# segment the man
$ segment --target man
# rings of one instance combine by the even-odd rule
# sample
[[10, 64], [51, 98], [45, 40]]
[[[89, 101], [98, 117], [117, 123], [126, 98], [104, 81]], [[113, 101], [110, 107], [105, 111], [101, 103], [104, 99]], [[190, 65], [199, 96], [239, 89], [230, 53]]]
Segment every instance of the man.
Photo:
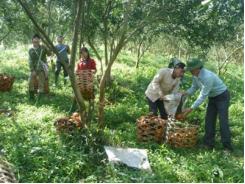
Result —
[[58, 84], [59, 72], [60, 74], [61, 68], [63, 68], [64, 76], [64, 84], [68, 83], [67, 82], [68, 77], [68, 73], [65, 69], [64, 65], [61, 63], [64, 62], [68, 64], [69, 63], [68, 54], [70, 54], [70, 49], [68, 45], [63, 44], [64, 37], [62, 36], [58, 36], [57, 39], [58, 44], [55, 46], [59, 54], [59, 58], [58, 56], [56, 62], [55, 81], [55, 86], [59, 85]]
[[223, 144], [225, 150], [232, 151], [231, 140], [231, 135], [228, 120], [228, 111], [230, 98], [229, 93], [226, 86], [220, 78], [215, 74], [207, 69], [203, 68], [203, 62], [197, 58], [194, 58], [187, 61], [187, 66], [186, 70], [191, 72], [192, 76], [193, 76], [191, 88], [187, 90], [186, 95], [192, 95], [199, 89], [201, 90], [199, 96], [196, 100], [191, 107], [183, 111], [187, 114], [191, 112], [201, 105], [207, 97], [209, 99], [206, 113], [205, 122], [205, 127], [204, 146], [209, 149], [213, 149], [215, 140], [215, 127], [217, 115], [219, 115], [220, 126], [221, 136], [221, 140]]
[[162, 68], [154, 77], [150, 84], [149, 84], [145, 93], [149, 106], [151, 113], [156, 116], [158, 115], [158, 110], [159, 110], [161, 118], [163, 119], [167, 119], [168, 115], [165, 110], [163, 100], [164, 100], [164, 96], [173, 93], [177, 93], [180, 83], [180, 79], [183, 77], [185, 64], [181, 62], [179, 62], [175, 64], [173, 68]]
[[182, 62], [178, 59], [174, 57], [175, 58], [171, 58], [170, 60], [170, 64], [169, 62], [168, 68], [174, 68], [175, 65], [179, 63], [180, 63]]
[[33, 48], [29, 49], [29, 65], [30, 69], [29, 86], [29, 96], [30, 100], [34, 100], [34, 91], [35, 91], [34, 87], [34, 83], [35, 77], [37, 77], [38, 83], [38, 93], [37, 104], [44, 94], [45, 83], [48, 78], [48, 69], [47, 60], [46, 56], [51, 54], [44, 46], [40, 44], [40, 39], [39, 35], [35, 34], [32, 38], [32, 40]]

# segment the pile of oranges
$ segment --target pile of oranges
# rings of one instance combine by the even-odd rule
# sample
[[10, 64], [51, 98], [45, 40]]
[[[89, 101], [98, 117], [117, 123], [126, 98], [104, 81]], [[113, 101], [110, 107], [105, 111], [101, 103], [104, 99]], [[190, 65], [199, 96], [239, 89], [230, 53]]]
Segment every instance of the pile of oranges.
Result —
[[67, 133], [72, 132], [76, 129], [80, 129], [83, 128], [83, 124], [81, 123], [81, 119], [79, 114], [76, 112], [71, 115], [73, 116], [68, 117], [64, 117], [59, 119], [55, 121], [54, 126], [55, 126], [57, 131], [60, 132], [65, 132]]
[[14, 82], [15, 77], [10, 76], [5, 74], [0, 74], [0, 91], [4, 92], [6, 91], [10, 91], [12, 88], [12, 86]]
[[175, 115], [175, 119], [179, 121], [184, 121], [186, 117], [187, 116], [183, 113], [179, 113]]

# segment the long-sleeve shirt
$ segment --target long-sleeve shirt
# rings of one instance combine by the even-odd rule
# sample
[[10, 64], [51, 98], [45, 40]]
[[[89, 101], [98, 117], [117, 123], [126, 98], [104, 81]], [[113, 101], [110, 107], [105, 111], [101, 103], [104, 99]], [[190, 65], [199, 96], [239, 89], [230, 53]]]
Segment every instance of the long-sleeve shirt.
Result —
[[[39, 56], [41, 60], [41, 61], [45, 63], [47, 63], [47, 59], [46, 57], [52, 53], [50, 52], [49, 52], [47, 48], [43, 46], [39, 46], [38, 48], [31, 48], [29, 51], [29, 66], [31, 71], [39, 71], [43, 70], [39, 62], [39, 66], [38, 64]], [[42, 55], [40, 54], [42, 53]], [[41, 51], [42, 49], [42, 52]], [[40, 56], [41, 55], [41, 58]]]
[[201, 105], [207, 97], [214, 97], [222, 93], [227, 90], [227, 87], [226, 86], [220, 78], [214, 73], [206, 69], [202, 68], [199, 73], [198, 77], [194, 76], [192, 78], [192, 86], [187, 91], [188, 95], [193, 95], [196, 91], [200, 89], [201, 90], [199, 95], [198, 97], [191, 107], [192, 108], [194, 109]]
[[86, 60], [83, 60], [82, 57], [77, 65], [77, 71], [84, 70], [96, 70], [96, 61], [95, 63], [94, 59], [90, 58]]
[[68, 54], [70, 54], [70, 49], [68, 45], [60, 44], [56, 45], [55, 47], [57, 50], [59, 54], [59, 58], [58, 56], [57, 59], [58, 62], [63, 61], [68, 61]]
[[145, 95], [153, 102], [154, 102], [158, 99], [163, 97], [166, 95], [173, 93], [177, 93], [180, 83], [180, 78], [174, 78], [172, 77], [173, 71], [173, 69], [167, 68], [162, 68], [164, 69], [160, 69], [158, 73], [156, 74], [151, 82], [148, 86], [146, 92], [145, 90]]

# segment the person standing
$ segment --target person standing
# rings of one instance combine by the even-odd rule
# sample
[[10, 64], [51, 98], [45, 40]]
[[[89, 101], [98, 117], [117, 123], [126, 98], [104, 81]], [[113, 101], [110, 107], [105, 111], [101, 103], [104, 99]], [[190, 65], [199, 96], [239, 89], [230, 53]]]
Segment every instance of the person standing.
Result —
[[168, 115], [165, 110], [164, 105], [164, 96], [173, 93], [177, 93], [179, 88], [180, 83], [180, 79], [183, 77], [185, 64], [181, 62], [177, 62], [173, 67], [174, 68], [164, 68], [160, 69], [158, 73], [155, 75], [153, 79], [148, 86], [146, 91], [145, 92], [146, 98], [148, 102], [150, 111], [153, 115], [158, 116], [158, 110], [162, 119], [168, 119]]
[[[90, 57], [89, 51], [86, 47], [82, 47], [80, 51], [80, 59], [78, 65], [77, 63], [76, 73], [82, 72], [91, 71], [95, 74], [97, 71], [96, 67], [96, 63], [95, 60]], [[72, 114], [77, 108], [77, 103], [75, 97], [73, 99], [72, 105], [69, 111], [69, 114]], [[90, 99], [89, 102], [90, 104], [93, 99]], [[95, 95], [93, 94], [92, 94], [93, 96]], [[81, 94], [84, 95], [86, 94]], [[92, 85], [94, 85], [93, 83]]]
[[34, 100], [35, 98], [35, 83], [34, 85], [35, 78], [37, 78], [38, 84], [38, 92], [37, 103], [45, 94], [45, 84], [48, 79], [48, 71], [47, 56], [51, 56], [51, 52], [44, 46], [40, 44], [40, 36], [37, 34], [36, 34], [32, 37], [32, 41], [33, 47], [29, 49], [29, 53], [28, 51], [29, 57], [29, 62], [30, 74], [28, 83], [29, 87], [29, 98], [30, 100]]
[[70, 49], [68, 45], [63, 44], [64, 37], [60, 35], [60, 36], [57, 37], [57, 42], [59, 43], [55, 46], [59, 55], [57, 58], [56, 62], [55, 79], [55, 86], [58, 86], [58, 81], [59, 75], [61, 71], [61, 69], [63, 69], [64, 77], [64, 86], [67, 82], [68, 77], [68, 73], [65, 68], [63, 64], [62, 64], [63, 62], [69, 64], [69, 61], [68, 54], [70, 54]]
[[191, 72], [192, 76], [192, 86], [187, 90], [185, 94], [190, 96], [194, 94], [198, 90], [200, 89], [200, 93], [198, 97], [191, 107], [184, 110], [184, 112], [186, 115], [193, 111], [198, 107], [208, 98], [208, 104], [206, 112], [205, 121], [205, 129], [204, 142], [204, 146], [209, 149], [214, 149], [215, 137], [216, 123], [217, 115], [219, 118], [221, 138], [224, 149], [228, 151], [233, 151], [231, 140], [231, 136], [228, 117], [228, 112], [230, 99], [230, 95], [226, 85], [223, 82], [216, 74], [204, 68], [203, 62], [197, 58], [193, 58], [187, 61], [187, 66], [186, 70]]

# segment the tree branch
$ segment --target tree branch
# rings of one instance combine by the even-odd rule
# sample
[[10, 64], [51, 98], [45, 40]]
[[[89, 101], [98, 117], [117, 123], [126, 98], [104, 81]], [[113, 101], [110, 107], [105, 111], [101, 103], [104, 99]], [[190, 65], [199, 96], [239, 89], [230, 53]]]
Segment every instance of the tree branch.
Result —
[[9, 30], [1, 39], [0, 37], [0, 42], [2, 42], [6, 37], [7, 39], [7, 37], [12, 31], [13, 30]]
[[24, 10], [27, 15], [30, 19], [34, 25], [43, 37], [48, 45], [47, 46], [51, 48], [54, 53], [58, 56], [58, 53], [56, 49], [55, 48], [55, 47], [50, 39], [45, 32], [37, 22], [30, 11], [29, 12], [29, 8], [27, 6], [25, 1], [22, 2], [22, 0], [17, 0]]

